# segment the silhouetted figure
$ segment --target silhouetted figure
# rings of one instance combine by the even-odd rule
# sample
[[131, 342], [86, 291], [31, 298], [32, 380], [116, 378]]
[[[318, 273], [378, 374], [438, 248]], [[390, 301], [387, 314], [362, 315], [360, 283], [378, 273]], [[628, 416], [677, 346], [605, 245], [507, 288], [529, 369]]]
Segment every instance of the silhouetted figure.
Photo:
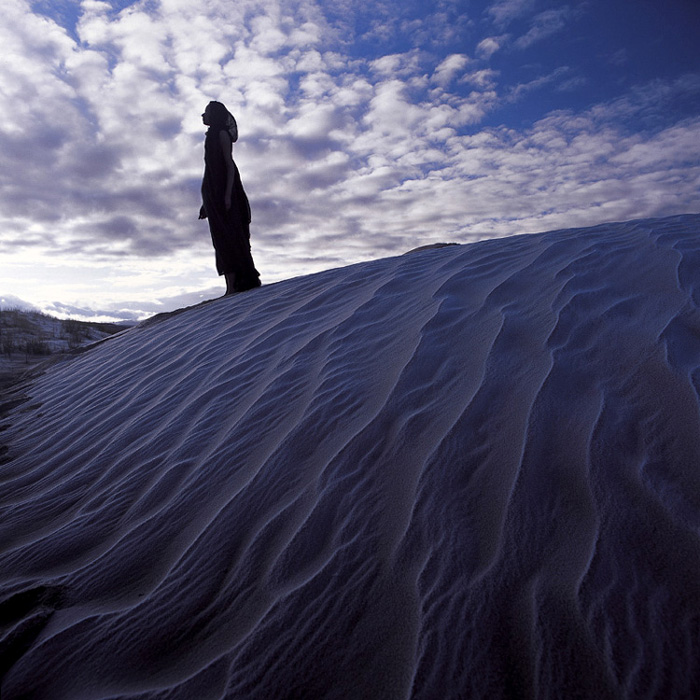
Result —
[[259, 273], [255, 268], [251, 253], [249, 225], [251, 221], [250, 205], [242, 184], [238, 169], [232, 158], [232, 145], [238, 138], [236, 121], [223, 104], [214, 100], [208, 104], [202, 117], [204, 124], [209, 126], [205, 141], [205, 170], [202, 185], [202, 205], [199, 218], [208, 220], [216, 257], [217, 273], [226, 277], [226, 295], [260, 286]]

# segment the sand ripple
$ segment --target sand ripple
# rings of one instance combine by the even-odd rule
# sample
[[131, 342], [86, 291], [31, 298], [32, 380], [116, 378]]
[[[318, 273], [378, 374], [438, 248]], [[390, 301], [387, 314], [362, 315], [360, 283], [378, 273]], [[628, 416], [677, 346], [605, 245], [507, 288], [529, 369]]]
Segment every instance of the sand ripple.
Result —
[[47, 371], [28, 388], [28, 401], [14, 408], [0, 437], [8, 449], [0, 466], [0, 666], [3, 698], [499, 698], [690, 698], [700, 694], [700, 216], [690, 215], [431, 249], [296, 279], [219, 300], [129, 331]]

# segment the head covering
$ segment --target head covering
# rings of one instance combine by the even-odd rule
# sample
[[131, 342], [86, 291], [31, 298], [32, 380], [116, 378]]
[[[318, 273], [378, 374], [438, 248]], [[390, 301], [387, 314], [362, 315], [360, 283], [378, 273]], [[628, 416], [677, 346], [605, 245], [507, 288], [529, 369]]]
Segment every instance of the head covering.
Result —
[[238, 138], [238, 132], [236, 120], [233, 116], [221, 102], [215, 101], [211, 101], [208, 106], [210, 107], [210, 116], [211, 124], [210, 128], [221, 129], [227, 130], [233, 142], [236, 142]]

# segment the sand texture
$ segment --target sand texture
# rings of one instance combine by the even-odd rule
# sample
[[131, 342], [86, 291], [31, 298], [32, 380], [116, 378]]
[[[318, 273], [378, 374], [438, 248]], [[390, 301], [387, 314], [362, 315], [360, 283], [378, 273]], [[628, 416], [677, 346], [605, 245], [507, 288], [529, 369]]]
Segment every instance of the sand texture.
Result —
[[0, 443], [0, 646], [1, 700], [384, 698], [694, 698], [700, 693], [700, 215], [686, 215], [429, 249], [287, 281], [218, 300], [132, 329], [54, 367], [22, 388], [23, 403], [8, 403]]

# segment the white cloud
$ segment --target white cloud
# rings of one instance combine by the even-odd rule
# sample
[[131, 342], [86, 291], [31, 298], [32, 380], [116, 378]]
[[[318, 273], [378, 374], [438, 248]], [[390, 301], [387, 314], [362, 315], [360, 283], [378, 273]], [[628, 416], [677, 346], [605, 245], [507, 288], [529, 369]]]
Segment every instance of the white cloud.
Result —
[[535, 0], [499, 0], [486, 9], [486, 13], [493, 21], [498, 26], [504, 26], [527, 13], [535, 5]]
[[359, 107], [368, 103], [373, 93], [373, 86], [367, 79], [360, 77], [348, 76], [336, 90], [333, 95], [333, 99], [336, 104], [342, 107]]
[[[497, 85], [502, 75], [461, 53], [413, 49], [367, 59], [346, 54], [344, 41], [311, 1], [154, 0], [117, 12], [108, 4], [86, 0], [74, 32], [32, 12], [26, 1], [7, 0], [0, 23], [4, 59], [0, 69], [0, 105], [5, 116], [0, 131], [0, 251], [22, 274], [2, 273], [20, 297], [30, 269], [46, 269], [45, 284], [80, 269], [76, 298], [89, 287], [91, 270], [102, 270], [94, 295], [105, 299], [116, 290], [167, 287], [182, 294], [215, 283], [208, 229], [197, 219], [204, 130], [199, 117], [209, 99], [221, 99], [237, 114], [241, 138], [234, 152], [253, 206], [253, 249], [265, 281], [404, 250], [417, 244], [450, 238], [456, 240], [620, 218], [686, 209], [697, 180], [696, 120], [630, 135], [622, 124], [633, 117], [653, 120], [667, 100], [700, 93], [697, 76], [651, 86], [582, 113], [555, 112], [529, 130], [479, 129], [486, 116], [544, 86], [564, 86], [580, 77], [565, 67], [519, 86]], [[503, 25], [531, 10], [528, 2], [508, 0], [492, 5], [488, 15]], [[539, 15], [521, 44], [538, 39], [569, 17], [563, 12]], [[478, 41], [475, 55], [484, 62], [503, 46], [505, 34]]]
[[507, 39], [507, 35], [503, 35], [498, 37], [490, 36], [482, 40], [477, 44], [476, 51], [476, 55], [480, 58], [486, 60], [490, 59], [504, 44]]
[[398, 77], [402, 78], [415, 75], [421, 71], [421, 56], [419, 52], [414, 50], [414, 51], [398, 54], [392, 54], [383, 56], [370, 62], [371, 71], [378, 76], [387, 77]]
[[292, 28], [289, 37], [289, 43], [300, 48], [307, 49], [319, 45], [322, 41], [323, 28], [310, 20], [300, 26]]
[[482, 90], [490, 90], [495, 87], [496, 79], [499, 75], [498, 71], [490, 69], [483, 69], [464, 74], [460, 80], [461, 83], [473, 85]]
[[451, 54], [444, 59], [436, 68], [433, 74], [433, 80], [440, 85], [444, 87], [448, 86], [455, 78], [464, 74], [464, 70], [470, 61], [469, 57], [464, 54]]
[[545, 11], [536, 15], [532, 21], [532, 25], [529, 31], [514, 42], [515, 48], [524, 49], [564, 29], [572, 19], [579, 15], [574, 9], [567, 5], [555, 9]]
[[527, 94], [553, 83], [568, 83], [576, 79], [571, 77], [571, 69], [566, 66], [562, 66], [549, 73], [541, 76], [526, 83], [516, 85], [509, 89], [505, 98], [508, 101], [515, 102], [521, 99]]
[[409, 137], [415, 129], [422, 113], [421, 108], [413, 103], [407, 96], [406, 84], [402, 81], [395, 79], [379, 83], [375, 88], [375, 93], [369, 104], [369, 110], [364, 119], [365, 124], [369, 126], [371, 132], [377, 132], [392, 140], [398, 140]]

